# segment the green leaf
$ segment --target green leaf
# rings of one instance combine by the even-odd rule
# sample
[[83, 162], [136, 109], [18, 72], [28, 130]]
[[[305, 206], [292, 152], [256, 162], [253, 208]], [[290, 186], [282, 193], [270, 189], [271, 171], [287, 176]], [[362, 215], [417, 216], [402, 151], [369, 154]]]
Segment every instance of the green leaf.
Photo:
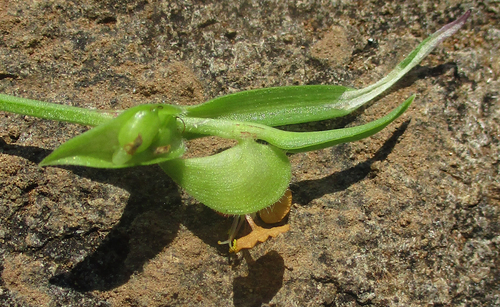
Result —
[[445, 39], [455, 33], [463, 26], [470, 15], [470, 10], [461, 17], [440, 29], [416, 47], [397, 67], [381, 80], [370, 86], [357, 90], [342, 86], [326, 85], [288, 86], [245, 91], [216, 98], [197, 106], [186, 107], [188, 117], [221, 119], [250, 122], [273, 126], [278, 126], [330, 119], [348, 114], [382, 93], [399, 80], [414, 67], [438, 45]]
[[138, 165], [147, 165], [161, 162], [181, 156], [185, 150], [181, 134], [177, 129], [176, 116], [182, 111], [178, 108], [168, 105], [140, 105], [125, 111], [117, 117], [98, 126], [64, 143], [41, 162], [40, 166], [53, 165], [77, 165], [100, 168], [120, 168]]
[[207, 206], [221, 213], [233, 215], [240, 215], [253, 213], [269, 206], [279, 200], [284, 194], [289, 184], [291, 177], [291, 168], [290, 163], [284, 152], [272, 146], [259, 144], [252, 140], [243, 140], [236, 146], [213, 156], [188, 159], [175, 159], [160, 164], [163, 170], [178, 184], [195, 198]]
[[192, 117], [209, 118], [242, 121], [258, 123], [266, 125], [276, 126], [308, 122], [344, 116], [350, 112], [344, 110], [330, 107], [337, 101], [344, 92], [353, 90], [347, 87], [331, 85], [307, 85], [305, 86], [295, 86], [275, 87], [245, 91], [216, 98], [199, 105], [187, 107], [187, 116]]
[[441, 42], [455, 33], [463, 26], [472, 12], [470, 10], [458, 19], [446, 25], [427, 38], [421, 43], [401, 62], [386, 76], [374, 84], [364, 88], [343, 93], [337, 102], [336, 108], [339, 108], [351, 111], [355, 110], [367, 102], [375, 98], [393, 85], [414, 67], [420, 63], [423, 58], [424, 58], [438, 46]]

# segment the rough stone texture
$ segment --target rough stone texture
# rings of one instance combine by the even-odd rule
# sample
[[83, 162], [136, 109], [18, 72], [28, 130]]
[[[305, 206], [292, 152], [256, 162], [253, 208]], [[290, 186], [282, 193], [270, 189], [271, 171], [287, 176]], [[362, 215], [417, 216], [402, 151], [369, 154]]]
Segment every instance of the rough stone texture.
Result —
[[[155, 166], [114, 171], [72, 167], [40, 167], [36, 164], [58, 145], [88, 128], [0, 112], [0, 306], [500, 306], [500, 173], [500, 106], [498, 102], [500, 67], [500, 3], [496, 1], [368, 1], [296, 0], [152, 1], [148, 0], [64, 1], [0, 0], [0, 93], [89, 108], [120, 109], [143, 103], [197, 104], [215, 96], [248, 89], [283, 85], [334, 84], [361, 87], [378, 80], [430, 33], [472, 8], [474, 12], [464, 28], [441, 46], [388, 93], [363, 111], [346, 119], [310, 124], [307, 129], [325, 129], [363, 123], [385, 114], [413, 93], [418, 93], [415, 103], [400, 119], [375, 136], [358, 142], [292, 156], [294, 205], [289, 220], [291, 231], [236, 257], [228, 257], [226, 247], [217, 246], [217, 240], [224, 238], [231, 221], [215, 214], [179, 190], [174, 183]], [[218, 140], [192, 146], [194, 155], [216, 151]]]

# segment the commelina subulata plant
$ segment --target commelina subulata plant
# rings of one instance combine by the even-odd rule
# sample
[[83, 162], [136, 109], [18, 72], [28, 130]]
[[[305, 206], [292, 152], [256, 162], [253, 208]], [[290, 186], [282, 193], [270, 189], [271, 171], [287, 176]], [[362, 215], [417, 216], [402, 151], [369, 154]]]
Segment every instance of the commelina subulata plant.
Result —
[[[263, 222], [272, 223], [277, 222], [284, 218], [291, 204], [291, 195], [288, 189], [291, 177], [291, 165], [286, 154], [316, 150], [347, 142], [359, 140], [377, 133], [401, 115], [414, 100], [415, 95], [410, 97], [390, 113], [376, 120], [360, 126], [325, 131], [297, 132], [284, 131], [272, 127], [324, 120], [347, 115], [384, 92], [415, 66], [440, 43], [460, 29], [470, 15], [470, 10], [461, 17], [440, 29], [422, 42], [385, 77], [374, 84], [362, 89], [354, 89], [342, 86], [330, 85], [287, 86], [245, 91], [216, 98], [196, 106], [176, 106], [165, 104], [145, 104], [121, 111], [99, 111], [61, 105], [0, 94], [0, 110], [47, 119], [70, 122], [95, 127], [64, 143], [41, 162], [40, 166], [59, 165], [77, 165], [100, 168], [121, 168], [142, 165], [158, 164], [174, 181], [200, 202], [222, 214], [235, 216], [227, 241], [232, 253], [255, 245], [288, 230], [290, 225], [266, 228], [256, 225], [253, 220], [258, 211]], [[237, 140], [237, 145], [220, 153], [206, 157], [186, 159], [182, 158], [186, 150], [185, 141], [206, 136], [215, 136]], [[250, 234], [236, 240], [238, 229], [246, 219], [253, 230]]]

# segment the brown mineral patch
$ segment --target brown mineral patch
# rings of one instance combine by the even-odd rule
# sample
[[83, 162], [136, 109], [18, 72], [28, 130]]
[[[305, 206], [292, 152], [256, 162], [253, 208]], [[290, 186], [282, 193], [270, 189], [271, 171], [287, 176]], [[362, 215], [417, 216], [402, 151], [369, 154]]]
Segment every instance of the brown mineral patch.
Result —
[[229, 148], [234, 146], [238, 143], [234, 140], [225, 139], [211, 136], [207, 137], [196, 139], [191, 140], [187, 142], [187, 146], [188, 150], [184, 156], [186, 158], [202, 157], [205, 156], [212, 155]]
[[334, 26], [329, 31], [324, 34], [323, 38], [314, 44], [311, 49], [311, 56], [316, 59], [328, 61], [330, 65], [335, 66], [339, 66], [347, 63], [351, 56], [352, 50], [352, 46], [348, 39], [345, 31], [342, 27]]
[[4, 268], [1, 276], [7, 288], [13, 292], [23, 301], [28, 305], [39, 306], [48, 306], [52, 301], [49, 295], [43, 292], [44, 288], [40, 286], [41, 281], [40, 278], [44, 269], [43, 262], [39, 261], [33, 261], [33, 259], [23, 254], [21, 254], [11, 257], [6, 257], [4, 260]]
[[167, 57], [156, 66], [151, 67], [134, 63], [126, 62], [116, 70], [124, 74], [129, 75], [136, 80], [138, 86], [134, 89], [134, 93], [142, 95], [150, 99], [156, 96], [159, 98], [168, 98], [165, 102], [183, 105], [195, 105], [203, 102], [205, 97], [201, 84], [191, 69], [184, 62], [177, 62], [169, 63]]
[[101, 292], [97, 295], [106, 300], [113, 306], [163, 306], [183, 302], [198, 301], [199, 299], [185, 287], [184, 282], [191, 274], [186, 275], [187, 272], [191, 272], [196, 276], [196, 271], [202, 263], [207, 261], [206, 245], [198, 238], [191, 233], [184, 231], [179, 234], [175, 239], [171, 246], [167, 247], [154, 258], [145, 264], [143, 271], [132, 276], [130, 280], [125, 284], [117, 288], [107, 292]]

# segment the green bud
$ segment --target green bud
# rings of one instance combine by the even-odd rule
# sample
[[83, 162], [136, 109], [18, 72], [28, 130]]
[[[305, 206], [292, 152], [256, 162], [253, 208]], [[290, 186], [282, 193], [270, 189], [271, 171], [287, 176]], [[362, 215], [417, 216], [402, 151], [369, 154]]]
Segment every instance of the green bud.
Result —
[[138, 112], [123, 125], [118, 135], [118, 140], [121, 147], [130, 155], [142, 152], [150, 146], [157, 135], [160, 127], [160, 121], [157, 108], [153, 108], [152, 110], [143, 110]]

